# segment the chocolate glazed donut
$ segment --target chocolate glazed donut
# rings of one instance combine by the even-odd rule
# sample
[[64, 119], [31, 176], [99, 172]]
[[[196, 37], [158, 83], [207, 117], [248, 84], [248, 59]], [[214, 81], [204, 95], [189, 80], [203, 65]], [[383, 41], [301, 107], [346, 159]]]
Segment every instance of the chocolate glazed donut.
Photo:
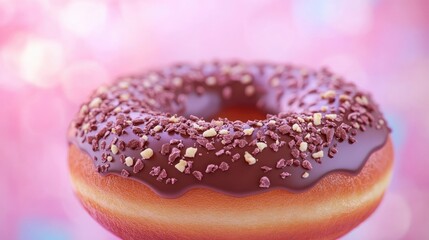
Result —
[[[389, 134], [390, 130], [371, 96], [326, 69], [314, 70], [288, 65], [211, 62], [196, 66], [183, 64], [120, 79], [110, 86], [99, 88], [83, 106], [71, 125], [69, 133], [70, 152], [69, 159], [75, 191], [88, 211], [104, 226], [122, 238], [232, 238], [301, 238], [316, 237], [335, 238], [347, 232], [368, 216], [378, 204], [390, 177], [393, 158]], [[379, 190], [370, 197], [352, 200], [362, 202], [362, 210], [349, 208], [351, 217], [342, 219], [343, 224], [328, 227], [324, 225], [313, 227], [307, 224], [318, 224], [318, 218], [332, 218], [329, 212], [304, 221], [306, 230], [288, 220], [278, 222], [280, 228], [255, 226], [251, 230], [238, 224], [235, 229], [228, 229], [220, 223], [218, 231], [204, 232], [204, 226], [176, 227], [183, 220], [218, 223], [206, 215], [223, 210], [238, 211], [234, 219], [227, 217], [221, 221], [235, 221], [246, 216], [239, 213], [249, 210], [245, 205], [251, 200], [278, 204], [282, 201], [289, 204], [307, 201], [308, 215], [314, 210], [316, 198], [346, 196], [348, 188], [350, 194], [365, 193], [364, 187]], [[121, 209], [108, 203], [109, 197], [123, 199], [124, 205], [129, 201], [162, 209], [180, 202], [181, 206], [189, 210], [208, 209], [205, 213], [169, 220], [148, 221], [148, 216], [120, 216]], [[230, 203], [230, 208], [223, 206], [219, 208], [193, 203], [193, 199], [199, 199], [201, 194], [211, 198], [207, 205]], [[291, 211], [292, 205], [275, 211], [279, 218]], [[107, 194], [103, 200], [92, 191]], [[273, 211], [268, 203], [266, 211]], [[171, 232], [165, 229], [173, 225]], [[244, 203], [239, 208], [235, 203]], [[137, 211], [148, 212], [143, 208]]]

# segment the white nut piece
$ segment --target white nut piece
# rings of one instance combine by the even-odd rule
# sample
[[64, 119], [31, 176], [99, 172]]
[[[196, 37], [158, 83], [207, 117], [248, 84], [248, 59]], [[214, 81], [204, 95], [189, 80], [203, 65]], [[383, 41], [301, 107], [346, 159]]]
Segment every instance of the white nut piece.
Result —
[[86, 133], [89, 129], [90, 127], [90, 124], [88, 123], [84, 123], [81, 128], [82, 128], [82, 131], [83, 129]]
[[87, 105], [83, 105], [80, 110], [80, 114], [82, 115], [87, 113], [89, 110], [88, 106]]
[[292, 129], [297, 132], [300, 133], [302, 132], [302, 130], [300, 126], [296, 123], [294, 125], [293, 123]]
[[211, 128], [203, 132], [203, 137], [209, 138], [207, 137], [213, 137], [217, 135], [217, 133], [215, 129], [213, 128]]
[[180, 119], [175, 116], [171, 116], [169, 119], [170, 124], [171, 123], [175, 123], [179, 122]]
[[322, 114], [320, 113], [314, 113], [313, 116], [313, 122], [315, 126], [317, 126], [321, 124]]
[[245, 136], [246, 134], [248, 136], [253, 134], [254, 128], [247, 128], [249, 129], [244, 129], [243, 131]]
[[259, 150], [261, 151], [267, 147], [267, 144], [263, 142], [257, 142], [256, 144]]
[[367, 105], [369, 104], [368, 100], [365, 96], [361, 96], [361, 97], [358, 96], [355, 98], [356, 102], [357, 102], [361, 105]]
[[111, 156], [107, 156], [107, 158], [106, 158], [108, 162], [112, 162], [113, 161], [113, 157]]
[[89, 107], [92, 108], [97, 108], [101, 105], [102, 101], [102, 99], [98, 97], [95, 98], [90, 102]]
[[113, 111], [113, 112], [117, 113], [121, 112], [122, 108], [120, 106], [116, 107]]
[[109, 89], [108, 90], [107, 86], [103, 86], [105, 85], [101, 86], [96, 90], [97, 95], [98, 94], [102, 94], [107, 93]]
[[220, 120], [217, 120], [213, 121], [214, 124], [219, 127], [223, 125], [224, 123], [224, 122]]
[[337, 114], [326, 114], [325, 117], [330, 120], [335, 120], [337, 118]]
[[244, 155], [244, 158], [246, 162], [250, 165], [252, 165], [256, 163], [257, 161], [258, 160], [251, 155], [251, 154], [246, 151]]
[[219, 131], [219, 134], [224, 135], [229, 134], [229, 131], [225, 129], [223, 129]]
[[306, 142], [301, 142], [299, 148], [300, 151], [302, 152], [306, 151], [308, 147], [308, 143]]
[[351, 98], [347, 95], [343, 94], [339, 96], [339, 99], [342, 101], [346, 101], [350, 99]]
[[129, 100], [130, 96], [129, 94], [125, 93], [123, 94], [122, 94], [119, 96], [120, 100], [124, 101]]
[[127, 89], [129, 86], [129, 82], [125, 81], [122, 81], [118, 83], [118, 86], [122, 89]]
[[158, 132], [162, 130], [162, 126], [160, 125], [155, 126], [153, 129], [155, 132]]
[[134, 162], [132, 158], [130, 157], [126, 157], [125, 160], [125, 165], [129, 167], [133, 166]]
[[198, 130], [202, 130], [203, 127], [202, 127], [196, 123], [194, 123], [193, 122], [192, 127]]
[[178, 162], [175, 166], [175, 168], [181, 172], [185, 172], [184, 171], [187, 165], [187, 162], [184, 160], [180, 160], [179, 163]]
[[116, 155], [119, 151], [118, 147], [114, 144], [112, 144], [111, 147], [111, 152]]
[[304, 172], [302, 175], [302, 178], [308, 178], [310, 174], [308, 172]]
[[319, 151], [315, 153], [312, 154], [312, 157], [316, 159], [322, 158], [324, 156], [324, 152], [322, 150], [320, 151]]
[[335, 98], [336, 92], [335, 90], [329, 90], [321, 94], [321, 97], [324, 99], [330, 99]]
[[188, 147], [185, 152], [185, 153], [184, 157], [193, 158], [195, 157], [197, 150], [197, 148], [192, 147]]
[[148, 148], [144, 150], [139, 154], [141, 155], [143, 159], [150, 159], [153, 155], [154, 153], [152, 149], [150, 148]]

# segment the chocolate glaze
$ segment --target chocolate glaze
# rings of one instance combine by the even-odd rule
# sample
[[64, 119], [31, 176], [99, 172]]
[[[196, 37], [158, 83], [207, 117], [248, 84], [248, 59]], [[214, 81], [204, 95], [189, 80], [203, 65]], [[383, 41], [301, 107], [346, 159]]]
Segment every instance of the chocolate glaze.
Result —
[[[316, 71], [288, 65], [233, 63], [223, 63], [213, 62], [199, 66], [179, 65], [137, 76], [122, 78], [109, 87], [102, 87], [93, 94], [90, 101], [84, 104], [70, 128], [69, 141], [87, 153], [94, 161], [96, 168], [102, 175], [113, 174], [125, 176], [143, 183], [164, 198], [177, 198], [191, 188], [207, 188], [237, 197], [245, 196], [280, 188], [295, 192], [300, 192], [310, 188], [326, 175], [333, 172], [359, 173], [369, 156], [385, 144], [390, 130], [370, 95], [362, 92], [355, 86], [325, 69]], [[210, 119], [227, 106], [252, 106], [267, 113], [267, 119], [243, 122], [223, 119], [222, 125]], [[218, 134], [221, 129], [227, 129], [231, 135], [237, 133], [235, 144], [221, 143], [225, 135]], [[181, 159], [192, 162], [192, 166], [181, 173], [175, 166]], [[180, 149], [180, 156], [171, 163], [169, 156], [173, 147]], [[139, 152], [148, 148], [153, 149], [153, 156], [144, 160]], [[187, 147], [195, 147], [197, 152], [194, 158], [184, 157]], [[203, 132], [213, 127], [218, 135], [212, 137], [203, 137]], [[244, 157], [246, 151], [258, 160], [251, 166]], [[301, 141], [305, 141], [309, 147], [294, 157]], [[137, 161], [143, 161], [143, 170], [132, 172]], [[258, 153], [255, 144], [255, 140], [268, 146]], [[317, 126], [314, 113], [322, 113], [321, 124]], [[201, 145], [202, 138], [209, 140], [215, 148]], [[113, 154], [110, 147], [113, 142], [120, 149], [117, 154]], [[243, 129], [254, 127], [252, 135], [243, 135]], [[295, 161], [296, 165], [281, 167], [281, 158], [287, 163]], [[126, 157], [133, 158], [133, 165], [128, 166], [123, 162]], [[311, 156], [320, 150], [324, 152], [322, 159]], [[162, 154], [163, 144], [169, 145], [170, 152]], [[182, 144], [168, 144], [172, 138], [181, 140]], [[330, 142], [325, 132], [336, 131]], [[301, 132], [291, 129], [294, 124], [299, 125]], [[114, 161], [107, 161], [107, 156], [111, 156]], [[160, 131], [154, 126], [163, 126]], [[177, 114], [175, 118], [171, 120], [172, 114]], [[238, 152], [239, 158], [234, 157]]]

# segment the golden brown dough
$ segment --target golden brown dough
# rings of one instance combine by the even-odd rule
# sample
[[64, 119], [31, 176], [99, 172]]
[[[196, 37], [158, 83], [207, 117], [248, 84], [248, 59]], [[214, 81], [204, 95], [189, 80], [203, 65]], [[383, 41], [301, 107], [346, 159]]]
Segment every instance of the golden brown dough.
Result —
[[160, 197], [145, 185], [133, 180], [114, 175], [104, 177], [96, 172], [90, 158], [73, 144], [69, 148], [69, 161], [72, 182], [76, 193], [85, 208], [98, 222], [118, 236], [124, 239], [263, 239], [268, 237], [272, 239], [335, 239], [347, 233], [370, 215], [378, 205], [387, 186], [392, 173], [393, 155], [392, 144], [390, 138], [383, 147], [372, 154], [358, 175], [351, 175], [337, 172], [324, 177], [311, 189], [299, 194], [289, 192], [285, 190], [275, 190], [246, 197], [237, 198], [206, 189], [192, 189], [179, 198], [169, 199]]

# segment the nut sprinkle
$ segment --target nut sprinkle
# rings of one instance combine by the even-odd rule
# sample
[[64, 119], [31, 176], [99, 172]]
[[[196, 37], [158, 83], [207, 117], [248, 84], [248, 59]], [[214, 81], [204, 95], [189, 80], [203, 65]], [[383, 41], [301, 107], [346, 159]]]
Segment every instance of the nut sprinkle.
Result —
[[[298, 191], [307, 189], [329, 172], [341, 169], [357, 173], [369, 155], [385, 144], [390, 130], [386, 121], [370, 95], [326, 69], [310, 70], [291, 65], [257, 64], [238, 62], [209, 62], [197, 66], [181, 64], [139, 75], [121, 78], [111, 85], [94, 92], [82, 106], [70, 127], [69, 141], [89, 155], [101, 175], [114, 174], [137, 180], [149, 186], [160, 195], [167, 198], [178, 197], [188, 189], [203, 186], [234, 196], [244, 196], [277, 187]], [[268, 114], [263, 120], [251, 119], [246, 121], [224, 118], [213, 118], [223, 107], [237, 106], [254, 107]], [[327, 161], [332, 162], [322, 167]]]

